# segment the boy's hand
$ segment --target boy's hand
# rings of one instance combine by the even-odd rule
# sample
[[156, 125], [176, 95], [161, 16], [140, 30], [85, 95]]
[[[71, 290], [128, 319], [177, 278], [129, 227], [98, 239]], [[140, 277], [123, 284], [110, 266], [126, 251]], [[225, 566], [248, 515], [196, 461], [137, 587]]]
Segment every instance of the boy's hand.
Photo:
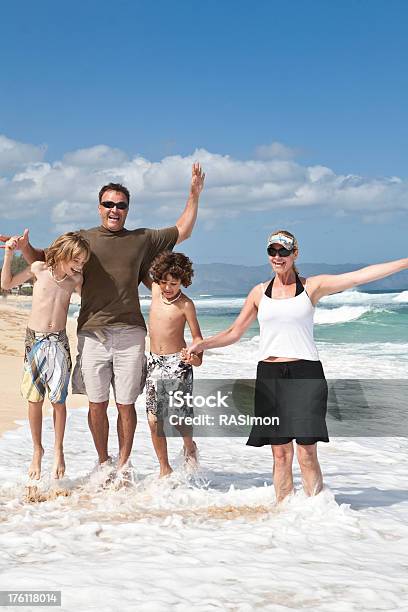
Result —
[[10, 250], [16, 250], [14, 249], [22, 250], [28, 245], [29, 241], [29, 230], [25, 228], [23, 235], [10, 237], [10, 236], [0, 234], [0, 242], [7, 243], [0, 246], [0, 248], [5, 249], [9, 249], [8, 243], [12, 240], [17, 240], [17, 245]]
[[197, 354], [193, 352], [190, 353], [187, 348], [183, 348], [182, 350], [181, 348], [181, 360], [193, 366], [200, 366], [202, 362], [202, 361], [201, 357]]
[[190, 190], [192, 195], [197, 198], [198, 198], [204, 186], [205, 174], [202, 169], [199, 163], [194, 163], [192, 167], [192, 177], [191, 186]]
[[13, 251], [17, 249], [18, 249], [19, 236], [13, 236], [6, 241], [4, 248], [9, 251]]
[[181, 360], [187, 363], [190, 363], [191, 361], [191, 355], [187, 353], [187, 348], [182, 348], [180, 352], [180, 356]]
[[[0, 234], [0, 242], [5, 243], [10, 239], [10, 236], [6, 235]], [[1, 249], [5, 249], [7, 247], [4, 245], [5, 244], [1, 245], [0, 246]]]

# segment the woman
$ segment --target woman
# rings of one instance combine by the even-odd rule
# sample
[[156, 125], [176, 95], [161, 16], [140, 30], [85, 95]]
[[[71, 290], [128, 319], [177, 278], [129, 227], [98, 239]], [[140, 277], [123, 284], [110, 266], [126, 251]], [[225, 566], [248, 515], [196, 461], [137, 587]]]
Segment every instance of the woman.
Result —
[[260, 344], [255, 393], [255, 416], [279, 416], [284, 422], [284, 430], [253, 426], [247, 445], [256, 446], [271, 444], [273, 456], [273, 479], [277, 501], [281, 501], [293, 491], [292, 465], [294, 452], [293, 439], [297, 441], [297, 455], [302, 475], [303, 486], [307, 495], [315, 495], [323, 489], [323, 479], [317, 456], [317, 441], [328, 441], [325, 419], [327, 407], [327, 388], [322, 367], [313, 337], [313, 319], [315, 306], [322, 297], [374, 281], [408, 268], [408, 258], [386, 263], [371, 265], [352, 272], [335, 275], [320, 275], [307, 278], [299, 277], [295, 264], [299, 252], [296, 238], [288, 231], [280, 230], [270, 235], [267, 246], [268, 258], [275, 276], [268, 282], [257, 285], [250, 292], [239, 315], [232, 326], [216, 335], [193, 344], [188, 349], [188, 353], [200, 353], [208, 349], [227, 346], [238, 341], [257, 316], [260, 327]]

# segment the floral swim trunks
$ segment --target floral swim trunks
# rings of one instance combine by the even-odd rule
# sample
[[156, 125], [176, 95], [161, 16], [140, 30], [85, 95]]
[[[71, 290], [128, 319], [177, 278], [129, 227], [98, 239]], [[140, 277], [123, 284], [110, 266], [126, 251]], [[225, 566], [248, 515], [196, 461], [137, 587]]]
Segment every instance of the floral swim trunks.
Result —
[[68, 385], [72, 366], [71, 362], [69, 342], [65, 330], [52, 333], [37, 332], [27, 327], [25, 341], [24, 371], [21, 386], [22, 396], [29, 401], [38, 402], [43, 400], [48, 390], [49, 398], [52, 403], [64, 403], [68, 393]]
[[[163, 420], [168, 414], [171, 396], [178, 391], [182, 397], [188, 394], [192, 394], [193, 386], [193, 373], [192, 366], [184, 362], [180, 359], [180, 353], [161, 355], [150, 353], [147, 365], [146, 392], [146, 408], [147, 414], [156, 418], [156, 420]], [[177, 414], [181, 417], [193, 416], [193, 407], [188, 406], [184, 400], [181, 407], [175, 406], [171, 408], [171, 414]]]

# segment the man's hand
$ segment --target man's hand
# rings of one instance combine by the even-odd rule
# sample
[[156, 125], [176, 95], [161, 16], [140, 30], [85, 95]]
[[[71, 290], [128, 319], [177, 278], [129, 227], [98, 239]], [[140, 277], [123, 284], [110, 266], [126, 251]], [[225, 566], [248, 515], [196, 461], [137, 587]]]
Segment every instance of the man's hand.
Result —
[[196, 221], [198, 208], [199, 197], [204, 185], [205, 174], [202, 169], [199, 163], [194, 163], [192, 167], [192, 177], [189, 196], [185, 209], [175, 224], [177, 226], [179, 234], [177, 241], [177, 245], [190, 237]]
[[17, 248], [22, 251], [28, 246], [29, 242], [29, 230], [26, 228], [24, 231], [23, 235], [19, 236]]
[[192, 176], [190, 192], [193, 197], [198, 198], [204, 186], [205, 174], [202, 169], [199, 163], [194, 163], [192, 167]]

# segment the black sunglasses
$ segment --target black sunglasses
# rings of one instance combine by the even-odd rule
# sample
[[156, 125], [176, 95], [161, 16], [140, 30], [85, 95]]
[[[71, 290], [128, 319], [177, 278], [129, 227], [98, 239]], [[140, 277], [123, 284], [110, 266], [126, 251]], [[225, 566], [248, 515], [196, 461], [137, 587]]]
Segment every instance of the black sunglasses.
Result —
[[120, 210], [125, 210], [127, 209], [129, 205], [127, 202], [123, 201], [116, 202], [110, 201], [103, 201], [99, 203], [104, 207], [108, 209], [111, 209], [115, 207]]
[[282, 257], [287, 257], [293, 253], [293, 251], [289, 250], [284, 247], [277, 249], [272, 246], [268, 246], [267, 251], [268, 255], [272, 256], [276, 256], [277, 254]]

